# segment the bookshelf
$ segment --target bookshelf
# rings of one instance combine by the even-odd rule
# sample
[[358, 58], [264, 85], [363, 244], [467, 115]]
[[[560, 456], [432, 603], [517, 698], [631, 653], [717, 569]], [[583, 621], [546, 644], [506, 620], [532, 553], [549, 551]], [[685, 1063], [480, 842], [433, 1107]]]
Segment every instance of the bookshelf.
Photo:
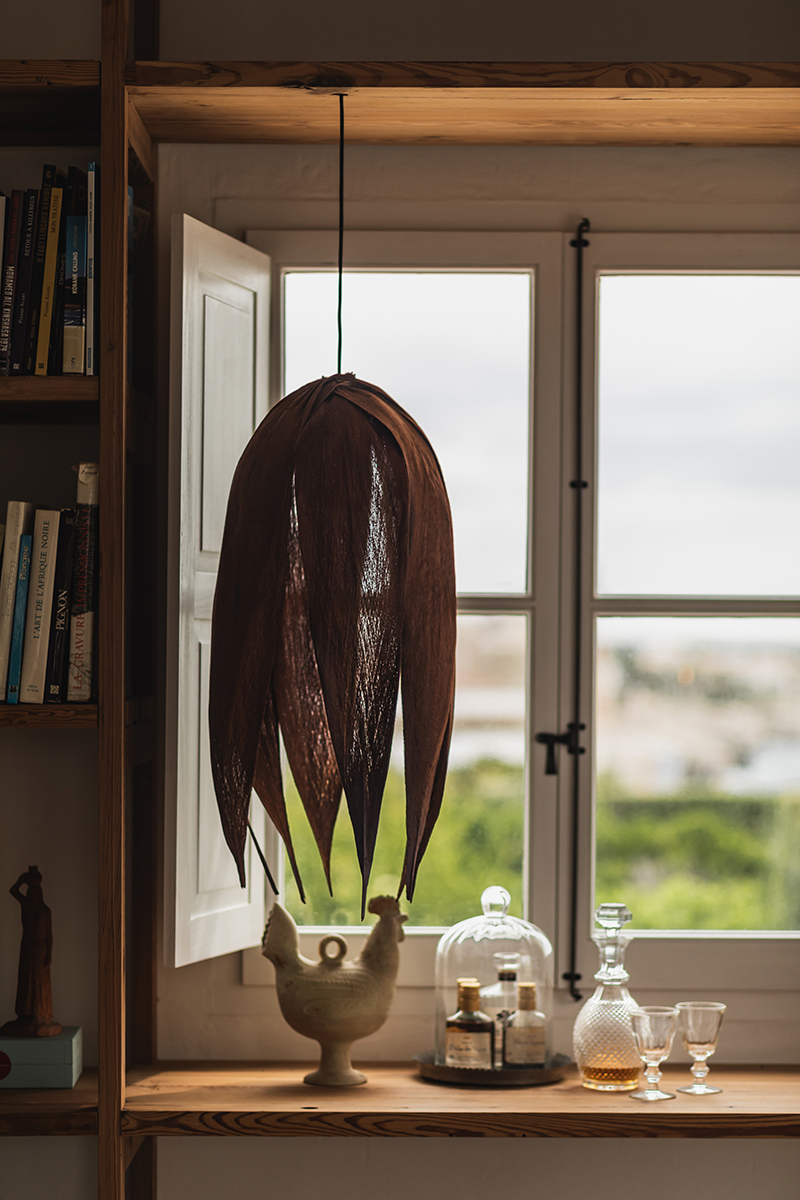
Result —
[[[99, 1067], [70, 1092], [0, 1094], [0, 1133], [99, 1134], [99, 1200], [123, 1200], [127, 1181], [132, 1200], [155, 1197], [153, 1137], [191, 1133], [435, 1136], [457, 1133], [563, 1136], [725, 1136], [722, 1127], [700, 1133], [674, 1106], [671, 1113], [614, 1115], [619, 1099], [606, 1098], [600, 1119], [576, 1103], [574, 1082], [523, 1097], [434, 1089], [400, 1066], [372, 1068], [381, 1096], [317, 1097], [290, 1085], [287, 1068], [193, 1063], [155, 1066], [155, 890], [161, 697], [158, 670], [132, 691], [126, 676], [131, 621], [130, 577], [149, 571], [153, 621], [138, 649], [153, 660], [163, 614], [158, 555], [165, 540], [160, 516], [137, 528], [137, 504], [152, 505], [162, 493], [167, 396], [156, 394], [152, 369], [154, 249], [151, 244], [133, 322], [138, 375], [130, 382], [127, 367], [127, 183], [152, 205], [157, 171], [156, 142], [331, 142], [338, 137], [334, 107], [317, 99], [335, 89], [348, 89], [348, 140], [361, 144], [800, 145], [800, 64], [182, 63], [128, 60], [129, 0], [103, 0], [101, 62], [0, 62], [0, 146], [101, 146], [101, 353], [99, 378], [0, 379], [0, 423], [59, 425], [99, 426], [101, 478], [98, 704], [55, 707], [0, 706], [0, 726], [97, 729], [99, 794]], [[730, 1136], [798, 1136], [797, 1073], [737, 1074], [727, 1131]], [[254, 1092], [272, 1080], [284, 1097], [266, 1113]], [[126, 1017], [126, 926], [129, 991]]]

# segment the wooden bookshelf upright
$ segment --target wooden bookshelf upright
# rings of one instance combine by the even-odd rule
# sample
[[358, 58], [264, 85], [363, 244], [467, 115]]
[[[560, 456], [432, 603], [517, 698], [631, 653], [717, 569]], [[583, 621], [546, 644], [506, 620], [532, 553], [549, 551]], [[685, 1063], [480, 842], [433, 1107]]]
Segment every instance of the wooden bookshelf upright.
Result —
[[[318, 1117], [287, 1101], [274, 1112], [254, 1111], [248, 1092], [255, 1067], [238, 1067], [245, 1091], [222, 1112], [215, 1093], [220, 1065], [154, 1066], [155, 837], [158, 785], [154, 763], [163, 712], [158, 670], [150, 687], [125, 680], [131, 622], [129, 577], [136, 554], [153, 565], [153, 546], [165, 544], [160, 525], [144, 525], [143, 545], [131, 544], [130, 495], [164, 494], [154, 463], [165, 462], [166, 395], [157, 395], [151, 367], [132, 379], [128, 355], [127, 220], [128, 183], [153, 205], [158, 142], [335, 142], [338, 132], [333, 106], [318, 99], [335, 88], [348, 90], [348, 139], [361, 144], [592, 145], [800, 145], [800, 64], [640, 63], [546, 64], [524, 63], [187, 63], [134, 61], [128, 52], [129, 0], [102, 0], [102, 62], [0, 63], [0, 143], [7, 145], [101, 145], [100, 379], [0, 380], [0, 421], [89, 422], [99, 424], [101, 483], [98, 704], [16, 715], [0, 705], [0, 725], [55, 724], [99, 728], [99, 1068], [67, 1096], [31, 1092], [16, 1105], [7, 1092], [0, 1103], [0, 1132], [99, 1134], [99, 1200], [123, 1200], [127, 1183], [131, 1200], [155, 1197], [154, 1137], [169, 1134], [353, 1134], [353, 1106], [320, 1101]], [[582, 1109], [571, 1124], [564, 1090], [545, 1101], [503, 1106], [500, 1116], [478, 1097], [432, 1103], [429, 1090], [401, 1068], [381, 1069], [382, 1113], [358, 1104], [357, 1131], [360, 1136], [425, 1136], [424, 1111], [437, 1109], [435, 1136], [455, 1131], [480, 1136], [638, 1136], [622, 1123], [592, 1121]], [[771, 1081], [775, 1100], [742, 1104], [729, 1128], [736, 1136], [763, 1135], [766, 1109], [778, 1113], [766, 1136], [797, 1135], [796, 1111], [782, 1075]], [[152, 364], [152, 295], [134, 315], [138, 363]], [[126, 924], [135, 930], [127, 951], [133, 1010], [126, 1015]], [[675, 1120], [666, 1136], [692, 1135], [691, 1124]], [[126, 865], [131, 872], [132, 913], [125, 913]], [[146, 1088], [172, 1097], [160, 1105], [144, 1099]], [[149, 484], [130, 486], [143, 463]], [[156, 592], [155, 617], [163, 619], [163, 593]], [[154, 278], [152, 245], [145, 278]], [[132, 828], [133, 846], [125, 845], [126, 827]]]

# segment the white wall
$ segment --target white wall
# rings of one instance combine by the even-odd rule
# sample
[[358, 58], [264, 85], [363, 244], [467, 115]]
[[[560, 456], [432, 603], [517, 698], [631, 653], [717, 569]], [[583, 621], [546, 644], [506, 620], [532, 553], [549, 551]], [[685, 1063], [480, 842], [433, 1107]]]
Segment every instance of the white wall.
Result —
[[365, 60], [526, 61], [743, 61], [779, 61], [792, 52], [787, 49], [800, 35], [800, 10], [793, 0], [767, 0], [756, 6], [749, 0], [706, 0], [702, 4], [689, 0], [527, 0], [462, 0], [456, 8], [449, 0], [404, 0], [403, 4], [358, 0], [334, 4], [327, 0], [296, 0], [288, 5], [252, 0], [228, 0], [223, 6], [211, 0], [161, 0], [161, 57], [165, 59], [257, 59], [298, 61]]
[[[792, 0], [764, 0], [756, 6], [751, 0], [657, 0], [603, 0], [462, 0], [455, 10], [449, 0], [406, 0], [402, 5], [372, 0], [296, 0], [288, 5], [258, 0], [161, 0], [161, 58], [168, 60], [222, 59], [312, 61], [404, 60], [585, 62], [600, 61], [779, 61], [795, 56], [800, 32], [800, 7]], [[67, 7], [55, 0], [29, 0], [17, 5], [8, 1], [3, 8], [1, 58], [100, 58], [100, 0], [73, 0]]]
[[689, 1194], [708, 1200], [748, 1200], [767, 1191], [771, 1200], [795, 1200], [800, 1162], [800, 1142], [732, 1140], [720, 1142], [670, 1140], [558, 1139], [413, 1139], [256, 1139], [199, 1137], [159, 1139], [159, 1200], [227, 1200], [238, 1195], [252, 1200], [280, 1195], [281, 1200], [341, 1200], [377, 1196], [382, 1200], [408, 1200], [410, 1194], [422, 1200], [481, 1200], [496, 1196], [514, 1200], [549, 1197], [555, 1200], [618, 1200], [619, 1196], [646, 1195], [649, 1200], [671, 1200]]

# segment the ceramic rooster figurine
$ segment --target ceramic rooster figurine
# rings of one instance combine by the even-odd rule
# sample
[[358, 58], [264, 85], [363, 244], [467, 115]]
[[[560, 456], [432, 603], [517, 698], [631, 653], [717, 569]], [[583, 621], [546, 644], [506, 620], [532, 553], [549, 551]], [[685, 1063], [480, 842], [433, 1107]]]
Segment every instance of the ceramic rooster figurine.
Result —
[[316, 963], [300, 955], [298, 945], [298, 930], [290, 914], [276, 902], [269, 916], [262, 943], [262, 952], [275, 966], [278, 998], [283, 1017], [296, 1032], [319, 1042], [321, 1049], [320, 1068], [304, 1077], [306, 1083], [327, 1086], [354, 1086], [366, 1082], [366, 1076], [351, 1067], [350, 1048], [353, 1042], [375, 1032], [385, 1022], [393, 998], [399, 962], [398, 944], [404, 939], [403, 924], [408, 917], [400, 911], [397, 899], [389, 896], [378, 896], [369, 900], [368, 911], [379, 916], [360, 955], [353, 962], [344, 962], [348, 947], [343, 938], [333, 934], [323, 938], [319, 946], [320, 959]]

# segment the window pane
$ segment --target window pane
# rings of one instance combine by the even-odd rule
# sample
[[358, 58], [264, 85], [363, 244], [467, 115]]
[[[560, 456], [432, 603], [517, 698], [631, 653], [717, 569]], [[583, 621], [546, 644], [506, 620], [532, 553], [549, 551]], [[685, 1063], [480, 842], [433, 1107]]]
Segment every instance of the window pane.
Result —
[[777, 930], [800, 929], [800, 872], [796, 850], [800, 842], [800, 618], [668, 618], [608, 617], [597, 621], [596, 730], [596, 902], [626, 901], [638, 928]]
[[[445, 476], [454, 518], [457, 584], [461, 593], [515, 593], [526, 589], [531, 278], [529, 273], [347, 272], [344, 279], [343, 326], [343, 368], [383, 388], [419, 422], [437, 452]], [[330, 272], [289, 272], [285, 277], [285, 392], [336, 370], [336, 275]]]
[[[448, 926], [474, 913], [482, 889], [491, 884], [503, 885], [511, 893], [516, 912], [523, 909], [524, 810], [526, 630], [526, 617], [517, 615], [459, 616], [455, 721], [443, 808], [420, 870], [414, 904], [403, 904], [411, 926]], [[287, 780], [287, 805], [301, 872], [307, 892], [307, 904], [302, 906], [287, 865], [285, 903], [299, 924], [317, 925], [359, 924], [360, 879], [349, 821], [343, 802], [335, 832], [332, 859], [333, 899], [329, 896], [314, 843], [293, 786]], [[388, 779], [369, 894], [396, 893], [405, 845], [405, 802], [402, 768], [402, 732], [398, 721], [395, 752]]]
[[609, 595], [794, 595], [800, 593], [800, 556], [795, 551], [800, 514], [800, 277], [708, 275], [605, 275], [599, 280], [599, 498], [598, 593]]

